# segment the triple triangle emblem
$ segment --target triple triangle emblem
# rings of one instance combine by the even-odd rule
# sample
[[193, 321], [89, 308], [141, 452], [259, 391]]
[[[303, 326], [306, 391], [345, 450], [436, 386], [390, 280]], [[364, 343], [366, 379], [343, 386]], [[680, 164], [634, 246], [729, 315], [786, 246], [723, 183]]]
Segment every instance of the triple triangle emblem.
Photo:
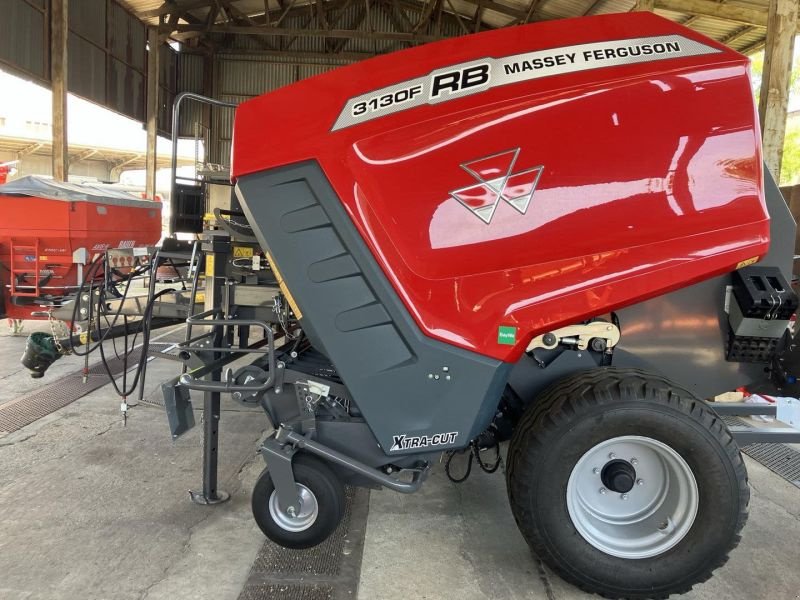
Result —
[[449, 194], [485, 223], [490, 224], [501, 198], [521, 214], [525, 214], [529, 206], [544, 167], [542, 165], [516, 172], [514, 170], [521, 148], [516, 148], [460, 164], [461, 168], [471, 175], [478, 183], [454, 190]]

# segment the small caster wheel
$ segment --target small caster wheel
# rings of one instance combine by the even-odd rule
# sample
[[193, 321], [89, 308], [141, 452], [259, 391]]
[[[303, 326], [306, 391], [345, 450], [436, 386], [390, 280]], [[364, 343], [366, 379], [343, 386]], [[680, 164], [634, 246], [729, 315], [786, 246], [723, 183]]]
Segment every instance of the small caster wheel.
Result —
[[252, 496], [252, 510], [257, 524], [264, 534], [274, 542], [284, 547], [296, 549], [308, 548], [319, 544], [329, 537], [339, 524], [344, 513], [345, 497], [343, 485], [333, 471], [322, 461], [306, 454], [299, 453], [294, 457], [292, 466], [300, 500], [300, 508], [293, 517], [280, 509], [278, 497], [268, 469], [263, 470], [254, 488]]

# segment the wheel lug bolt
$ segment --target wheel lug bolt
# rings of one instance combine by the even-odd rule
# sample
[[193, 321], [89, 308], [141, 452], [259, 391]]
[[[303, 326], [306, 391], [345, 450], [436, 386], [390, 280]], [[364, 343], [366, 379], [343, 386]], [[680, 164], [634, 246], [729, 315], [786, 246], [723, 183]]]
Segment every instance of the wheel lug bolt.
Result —
[[616, 454], [612, 452], [610, 454], [609, 452], [608, 458], [613, 460], [614, 459], [616, 458]]
[[641, 486], [645, 483], [643, 479], [638, 479], [636, 483], [637, 483], [637, 485]]
[[628, 500], [629, 496], [627, 493], [624, 493], [620, 496], [622, 500]]
[[636, 458], [632, 458], [630, 462], [631, 462], [631, 464], [635, 466], [636, 465], [638, 464], [638, 460]]
[[601, 495], [605, 495], [607, 492], [608, 491], [604, 488], [600, 488], [599, 491], [599, 492]]
[[596, 467], [594, 469], [593, 467], [593, 472], [595, 475], [600, 474], [600, 469]]

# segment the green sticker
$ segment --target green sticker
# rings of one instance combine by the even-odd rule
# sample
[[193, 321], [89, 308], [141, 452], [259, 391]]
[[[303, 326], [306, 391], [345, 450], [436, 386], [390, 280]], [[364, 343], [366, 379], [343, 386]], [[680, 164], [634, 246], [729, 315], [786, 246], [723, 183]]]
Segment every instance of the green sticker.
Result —
[[502, 325], [498, 327], [498, 338], [497, 340], [498, 344], [509, 345], [514, 345], [516, 342], [516, 338], [517, 328], [513, 326], [504, 326]]

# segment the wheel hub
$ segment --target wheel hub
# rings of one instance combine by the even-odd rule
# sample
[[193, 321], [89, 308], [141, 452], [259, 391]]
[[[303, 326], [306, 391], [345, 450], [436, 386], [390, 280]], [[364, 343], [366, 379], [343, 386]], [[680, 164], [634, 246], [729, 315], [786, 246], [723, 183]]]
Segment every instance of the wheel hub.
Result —
[[567, 508], [573, 524], [582, 537], [595, 548], [613, 556], [634, 559], [648, 558], [664, 553], [680, 541], [690, 530], [696, 516], [699, 502], [698, 488], [690, 467], [676, 451], [655, 439], [637, 436], [621, 436], [604, 441], [587, 451], [578, 461], [572, 471], [567, 486]]
[[283, 529], [290, 532], [301, 532], [311, 527], [316, 520], [318, 515], [318, 504], [315, 496], [307, 486], [296, 482], [300, 507], [296, 510], [291, 506], [285, 513], [279, 506], [277, 491], [273, 490], [269, 499], [269, 511], [273, 521]]
[[601, 480], [607, 489], [620, 493], [627, 493], [633, 488], [636, 478], [636, 472], [632, 465], [628, 462], [623, 460], [613, 460], [605, 464], [601, 472]]

